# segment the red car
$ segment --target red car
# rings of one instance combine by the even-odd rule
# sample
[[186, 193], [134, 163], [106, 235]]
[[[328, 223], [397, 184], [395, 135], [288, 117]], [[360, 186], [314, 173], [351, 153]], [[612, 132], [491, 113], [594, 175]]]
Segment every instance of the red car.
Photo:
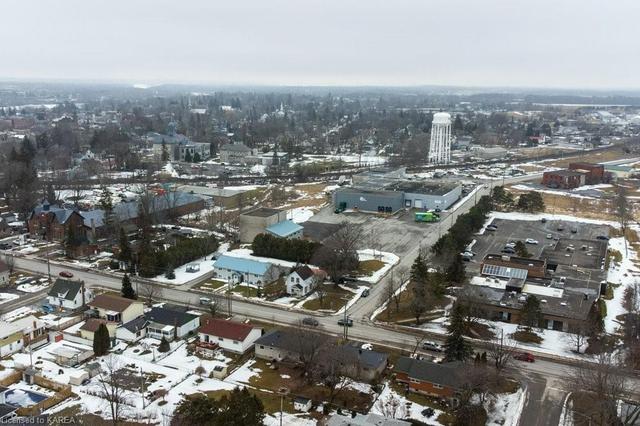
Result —
[[67, 271], [61, 271], [59, 274], [59, 276], [66, 278], [72, 278], [73, 276], [73, 274], [71, 272]]
[[521, 361], [527, 362], [531, 362], [531, 363], [535, 362], [535, 360], [534, 356], [530, 353], [526, 352], [522, 352], [515, 355], [514, 354], [514, 359]]

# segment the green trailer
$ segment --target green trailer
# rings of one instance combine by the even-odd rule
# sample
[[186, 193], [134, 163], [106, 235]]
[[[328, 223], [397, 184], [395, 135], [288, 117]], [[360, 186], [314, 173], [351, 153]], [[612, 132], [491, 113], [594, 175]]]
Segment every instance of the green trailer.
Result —
[[415, 221], [418, 222], [436, 222], [440, 220], [440, 216], [437, 213], [428, 211], [429, 212], [416, 212], [415, 215]]
[[344, 212], [346, 210], [347, 204], [346, 202], [340, 202], [336, 207], [334, 212], [337, 214]]

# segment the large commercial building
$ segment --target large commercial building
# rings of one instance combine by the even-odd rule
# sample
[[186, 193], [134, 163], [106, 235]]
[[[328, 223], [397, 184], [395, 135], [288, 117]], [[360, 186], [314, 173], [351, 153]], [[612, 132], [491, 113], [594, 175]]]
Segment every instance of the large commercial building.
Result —
[[443, 181], [409, 180], [403, 178], [404, 174], [401, 170], [379, 170], [359, 175], [354, 177], [354, 186], [339, 188], [333, 193], [333, 201], [336, 208], [357, 210], [369, 212], [392, 213], [404, 208], [413, 208], [425, 210], [443, 210], [448, 208], [461, 197], [462, 189], [460, 185]]
[[258, 234], [265, 233], [268, 227], [287, 220], [287, 211], [261, 207], [242, 214], [240, 216], [239, 238], [242, 243], [251, 243]]
[[448, 164], [450, 161], [451, 137], [451, 116], [447, 113], [442, 112], [434, 114], [431, 131], [429, 153], [428, 161], [432, 164]]

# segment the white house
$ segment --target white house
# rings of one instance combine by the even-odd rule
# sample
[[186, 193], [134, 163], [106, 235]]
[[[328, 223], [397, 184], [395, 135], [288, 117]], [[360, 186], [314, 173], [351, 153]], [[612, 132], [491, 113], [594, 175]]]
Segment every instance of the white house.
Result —
[[183, 338], [191, 334], [195, 334], [200, 324], [200, 317], [186, 312], [186, 308], [166, 304], [164, 307], [154, 307], [149, 311], [144, 314], [144, 316], [148, 322], [146, 333], [148, 337], [159, 339], [165, 338], [166, 340], [171, 341], [176, 337]]
[[147, 328], [149, 324], [149, 322], [144, 316], [140, 316], [116, 328], [115, 333], [117, 339], [122, 340], [128, 342], [135, 342], [145, 337], [147, 332]]
[[47, 297], [47, 302], [52, 306], [62, 308], [60, 309], [73, 310], [80, 309], [84, 304], [92, 301], [94, 296], [91, 290], [85, 288], [83, 281], [75, 281], [59, 278], [58, 278], [49, 291]]
[[262, 334], [262, 329], [248, 324], [236, 322], [228, 320], [224, 320], [207, 317], [198, 331], [199, 341], [197, 345], [199, 351], [205, 353], [211, 353], [218, 347], [226, 351], [243, 354], [252, 347], [254, 343]]
[[304, 296], [311, 292], [322, 278], [307, 265], [303, 265], [293, 269], [286, 279], [286, 289], [288, 294], [295, 296]]
[[18, 326], [22, 329], [24, 337], [24, 345], [34, 344], [43, 340], [47, 339], [46, 328], [46, 324], [41, 320], [33, 315], [29, 315], [11, 322]]
[[245, 283], [255, 285], [263, 285], [272, 282], [278, 278], [278, 269], [269, 263], [226, 255], [221, 255], [214, 263], [214, 277], [224, 281], [230, 281], [234, 283]]
[[311, 409], [312, 404], [312, 400], [304, 397], [299, 396], [294, 399], [294, 408], [296, 411], [307, 412]]
[[0, 321], [0, 357], [4, 357], [22, 350], [24, 346], [23, 331], [21, 326], [16, 324]]

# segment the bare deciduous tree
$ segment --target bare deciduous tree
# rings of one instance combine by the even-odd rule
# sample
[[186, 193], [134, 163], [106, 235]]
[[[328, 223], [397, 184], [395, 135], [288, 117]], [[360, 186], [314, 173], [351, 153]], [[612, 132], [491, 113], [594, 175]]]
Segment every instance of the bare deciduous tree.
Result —
[[603, 425], [616, 424], [618, 417], [617, 413], [618, 403], [630, 391], [629, 375], [620, 365], [618, 357], [612, 353], [605, 352], [597, 355], [592, 362], [583, 361], [576, 367], [570, 380], [573, 389], [579, 389], [586, 400], [583, 406], [587, 408], [582, 414], [588, 418], [592, 424]]
[[621, 228], [624, 239], [625, 247], [625, 255], [628, 256], [627, 238], [626, 240], [627, 233], [627, 229], [629, 221], [633, 220], [633, 211], [628, 200], [626, 187], [619, 184], [616, 187], [616, 194], [614, 200], [614, 211]]
[[350, 272], [358, 267], [358, 260], [357, 249], [364, 239], [362, 228], [358, 225], [346, 221], [341, 223], [339, 228], [326, 240], [324, 245], [319, 249], [314, 257], [313, 263], [320, 265], [328, 272], [332, 280], [336, 283], [340, 281], [346, 273]]
[[393, 419], [403, 419], [406, 415], [406, 411], [405, 404], [394, 394], [389, 394], [388, 396], [384, 397], [378, 399], [375, 404], [375, 408], [385, 417]]
[[97, 393], [99, 397], [108, 402], [110, 408], [112, 419], [114, 426], [120, 422], [123, 412], [125, 406], [129, 400], [129, 393], [124, 386], [127, 373], [123, 373], [122, 366], [115, 356], [110, 355], [105, 358], [101, 364], [101, 369], [98, 378], [98, 389]]
[[10, 254], [6, 254], [4, 257], [4, 260], [6, 264], [10, 274], [11, 274], [14, 272], [15, 266], [15, 260], [14, 256]]
[[139, 296], [146, 300], [146, 304], [150, 305], [156, 300], [162, 298], [163, 294], [163, 290], [162, 287], [154, 283], [146, 282], [140, 282], [138, 285], [138, 292]]
[[590, 334], [587, 326], [580, 324], [572, 329], [569, 335], [569, 340], [574, 348], [576, 353], [580, 353], [582, 347], [586, 344]]
[[513, 340], [504, 338], [504, 333], [501, 332], [500, 338], [492, 341], [489, 346], [487, 351], [490, 358], [492, 358], [497, 372], [499, 373], [506, 367], [507, 367], [512, 358], [512, 357], [516, 350], [516, 344]]

